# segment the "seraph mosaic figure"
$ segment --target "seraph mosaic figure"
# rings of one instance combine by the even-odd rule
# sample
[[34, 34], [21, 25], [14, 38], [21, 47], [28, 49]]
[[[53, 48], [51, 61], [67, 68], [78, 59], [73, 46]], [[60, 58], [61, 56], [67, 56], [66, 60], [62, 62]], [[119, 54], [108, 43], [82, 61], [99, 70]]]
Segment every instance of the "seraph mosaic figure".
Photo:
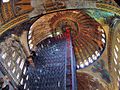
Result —
[[96, 72], [100, 73], [100, 75], [102, 78], [103, 79], [108, 83], [111, 83], [111, 79], [110, 75], [106, 69], [105, 68], [105, 62], [101, 59], [99, 62], [95, 63], [95, 64], [92, 68], [92, 70], [95, 74]]

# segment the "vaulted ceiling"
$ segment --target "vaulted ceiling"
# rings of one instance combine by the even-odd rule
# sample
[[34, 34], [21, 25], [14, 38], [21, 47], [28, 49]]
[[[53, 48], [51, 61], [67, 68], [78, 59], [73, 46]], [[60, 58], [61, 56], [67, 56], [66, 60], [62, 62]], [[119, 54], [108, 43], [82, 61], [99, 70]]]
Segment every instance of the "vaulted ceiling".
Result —
[[[77, 60], [77, 66], [78, 72], [88, 72], [86, 73], [78, 73], [77, 75], [79, 84], [83, 87], [80, 88], [87, 88], [83, 86], [84, 81], [88, 81], [90, 85], [94, 85], [95, 86], [96, 84], [92, 82], [93, 78], [99, 78], [100, 81], [109, 87], [109, 89], [104, 89], [107, 90], [117, 90], [118, 86], [119, 76], [119, 64], [115, 64], [120, 62], [118, 58], [120, 55], [117, 56], [116, 51], [120, 51], [117, 49], [120, 48], [119, 43], [120, 43], [119, 24], [116, 25], [116, 23], [120, 19], [116, 20], [115, 18], [115, 23], [111, 23], [113, 22], [115, 17], [118, 18], [120, 15], [120, 9], [118, 5], [119, 4], [116, 4], [114, 0], [2, 0], [0, 3], [0, 41], [6, 37], [10, 35], [14, 34], [19, 37], [16, 39], [21, 39], [22, 36], [24, 38], [28, 40], [21, 40], [23, 41], [27, 41], [29, 42], [22, 43], [27, 53], [28, 52], [29, 52], [28, 57], [30, 54], [30, 50], [33, 50], [35, 46], [43, 40], [48, 37], [52, 37], [57, 35], [61, 36], [60, 35], [64, 33], [64, 26], [66, 26], [70, 27], [72, 35], [71, 35], [75, 53]], [[108, 79], [109, 82], [109, 75], [111, 75], [112, 80], [111, 85], [107, 81]], [[94, 61], [99, 61], [101, 61], [99, 60], [104, 60], [105, 65], [102, 65], [104, 64], [100, 62], [98, 63]], [[95, 82], [98, 83], [101, 88], [103, 88], [100, 83], [96, 80]], [[85, 67], [89, 66], [90, 65], [92, 66], [89, 68], [85, 68]], [[88, 75], [87, 73], [91, 73], [93, 75]], [[28, 43], [29, 47], [28, 49], [27, 45]], [[115, 55], [117, 58], [114, 59]], [[108, 75], [106, 76], [104, 78], [104, 75]], [[22, 33], [25, 32], [26, 30], [26, 33]]]

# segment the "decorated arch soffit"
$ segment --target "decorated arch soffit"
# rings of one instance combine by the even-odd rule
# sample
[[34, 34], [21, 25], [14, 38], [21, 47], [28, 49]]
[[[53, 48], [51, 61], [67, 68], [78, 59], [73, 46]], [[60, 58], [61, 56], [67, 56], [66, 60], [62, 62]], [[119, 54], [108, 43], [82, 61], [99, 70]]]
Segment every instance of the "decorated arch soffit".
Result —
[[[102, 18], [98, 18], [104, 16], [106, 17], [106, 15], [109, 16], [116, 14], [116, 15], [120, 15], [120, 10], [118, 6], [114, 6], [109, 4], [107, 4], [103, 2], [101, 3], [102, 2], [93, 4], [91, 4], [95, 6], [93, 7], [79, 7], [74, 5], [70, 7], [69, 6], [62, 9], [54, 10], [51, 12], [60, 11], [58, 10], [73, 9], [86, 9], [87, 13], [92, 17], [98, 20], [98, 21], [102, 21], [104, 19]], [[8, 20], [8, 22], [6, 22], [0, 26], [0, 35], [11, 28], [12, 28], [17, 25], [28, 20], [30, 20], [27, 10], [27, 9], [26, 7], [26, 11], [22, 13], [17, 15], [17, 17], [15, 16], [13, 16], [11, 20]], [[52, 11], [48, 12], [46, 11], [42, 13], [41, 14], [51, 13], [50, 12]], [[30, 9], [28, 8], [29, 13], [30, 11]], [[102, 14], [98, 14], [101, 13], [102, 12]], [[1, 20], [0, 22], [2, 22]]]

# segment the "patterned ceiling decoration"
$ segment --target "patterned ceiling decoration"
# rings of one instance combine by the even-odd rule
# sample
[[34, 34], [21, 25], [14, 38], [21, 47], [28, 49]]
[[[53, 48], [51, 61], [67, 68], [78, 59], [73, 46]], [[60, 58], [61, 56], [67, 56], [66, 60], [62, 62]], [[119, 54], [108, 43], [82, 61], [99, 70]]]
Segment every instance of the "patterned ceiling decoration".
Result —
[[[25, 52], [26, 56], [27, 57], [33, 54], [27, 54], [26, 51], [31, 52], [27, 49], [34, 50], [35, 50], [35, 46], [39, 43], [45, 39], [49, 37], [57, 37], [55, 36], [61, 37], [64, 32], [66, 31], [66, 27], [70, 28], [73, 47], [75, 53], [76, 59], [76, 63], [77, 73], [76, 77], [77, 75], [78, 90], [83, 90], [81, 89], [89, 90], [93, 89], [98, 90], [118, 90], [119, 87], [120, 89], [120, 66], [119, 68], [120, 62], [120, 51], [120, 30], [119, 28], [120, 24], [120, 20], [116, 18], [120, 17], [120, 11], [119, 4], [115, 3], [115, 1], [120, 1], [118, 0], [1, 0], [0, 3], [0, 37], [1, 37], [0, 41], [3, 42], [12, 36], [14, 36], [14, 37], [18, 43], [19, 39], [18, 41], [19, 38], [22, 42], [23, 34], [25, 38], [26, 39], [26, 38], [28, 34], [28, 43], [25, 39], [24, 41], [27, 43], [22, 43], [21, 42], [22, 46], [27, 46], [26, 48], [22, 47]], [[20, 61], [19, 60], [19, 56], [15, 56], [15, 59], [10, 59], [8, 55], [8, 61], [7, 58], [8, 64], [13, 60], [16, 64], [16, 60]], [[23, 84], [23, 80], [22, 76], [20, 76], [21, 80], [20, 83], [26, 87], [26, 83], [24, 82]], [[18, 53], [17, 52], [14, 54], [10, 52], [9, 56], [10, 55], [14, 57], [14, 55]], [[105, 63], [104, 66], [101, 61], [101, 57]], [[20, 71], [15, 77], [14, 75], [15, 78], [19, 77], [19, 76]], [[3, 58], [8, 54], [4, 53]], [[7, 48], [9, 49], [11, 48], [6, 47], [5, 48], [8, 51]], [[90, 65], [92, 65], [90, 67], [86, 68], [86, 67]], [[115, 23], [114, 20], [111, 20], [115, 17]], [[42, 44], [40, 48], [44, 47]], [[30, 48], [28, 48], [27, 44], [28, 44]], [[0, 53], [2, 49], [5, 49], [3, 47], [0, 51]], [[7, 72], [9, 73], [9, 67]], [[107, 24], [105, 22], [108, 20]], [[6, 43], [10, 42], [8, 40]], [[76, 10], [71, 10], [71, 9], [75, 9]], [[15, 48], [13, 47], [12, 47], [13, 50]], [[32, 80], [35, 81], [36, 83], [36, 80]], [[17, 49], [16, 46], [15, 49]], [[24, 60], [26, 60], [25, 57]], [[9, 2], [4, 2], [7, 1]], [[68, 9], [70, 10], [65, 10]], [[17, 36], [18, 38], [15, 37]], [[10, 69], [13, 70], [15, 69]], [[86, 72], [88, 73], [83, 73]]]
[[68, 27], [69, 27], [71, 31], [71, 35], [74, 48], [75, 53], [76, 55], [77, 65], [77, 69], [79, 69], [84, 68], [88, 66], [98, 59], [104, 50], [105, 49], [106, 41], [106, 36], [104, 31], [100, 24], [98, 23], [92, 18], [83, 11], [81, 10], [69, 10], [65, 11], [62, 11], [53, 13], [46, 15], [43, 16], [39, 19], [31, 26], [31, 30], [29, 31], [30, 35], [28, 35], [28, 37], [30, 44], [30, 49], [34, 48], [35, 45], [44, 39], [50, 36], [55, 36], [59, 34], [61, 34], [65, 32], [65, 28]]
[[100, 83], [98, 79], [87, 73], [83, 72], [78, 72], [77, 75], [78, 86], [78, 90], [106, 90], [104, 86]]
[[67, 0], [55, 0], [53, 3], [53, 0], [45, 0], [44, 7], [46, 11], [46, 12], [53, 11], [59, 9], [61, 9], [66, 8], [65, 1]]
[[86, 10], [87, 14], [88, 14], [96, 20], [103, 19], [101, 18], [106, 19], [107, 17], [111, 17], [115, 15], [114, 13], [108, 12], [102, 10], [94, 9], [96, 10], [91, 9], [87, 9], [89, 10]]
[[[29, 0], [9, 0], [7, 3], [6, 0], [4, 0], [0, 2], [0, 7], [1, 5], [0, 10], [0, 25], [3, 25], [9, 21], [10, 21], [15, 18], [19, 16], [27, 13], [33, 10], [32, 6], [31, 5], [31, 1]], [[6, 2], [3, 2], [4, 1]]]
[[31, 1], [29, 0], [13, 0], [14, 4], [14, 8], [15, 14], [20, 15], [18, 14], [22, 14], [32, 11], [33, 9], [31, 5]]

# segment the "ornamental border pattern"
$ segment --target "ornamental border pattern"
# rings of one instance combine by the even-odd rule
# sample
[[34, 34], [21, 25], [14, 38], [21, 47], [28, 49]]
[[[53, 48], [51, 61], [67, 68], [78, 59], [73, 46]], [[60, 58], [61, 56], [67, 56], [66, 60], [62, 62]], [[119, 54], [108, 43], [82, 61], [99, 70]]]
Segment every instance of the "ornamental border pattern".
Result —
[[19, 24], [29, 19], [28, 15], [26, 14], [22, 15], [17, 17], [5, 24], [0, 27], [0, 36], [6, 31], [15, 26], [18, 24]]
[[96, 3], [96, 8], [99, 9], [110, 12], [114, 13], [118, 15], [120, 15], [120, 8], [118, 7], [107, 4], [100, 3]]
[[[24, 15], [19, 16], [13, 19], [0, 27], [0, 36], [6, 31], [15, 26], [18, 24], [19, 24], [29, 19], [29, 18], [28, 14], [24, 14]], [[96, 3], [96, 9], [98, 9], [110, 12], [114, 13], [118, 15], [120, 15], [120, 11], [119, 7], [114, 6], [107, 4], [100, 3]]]

